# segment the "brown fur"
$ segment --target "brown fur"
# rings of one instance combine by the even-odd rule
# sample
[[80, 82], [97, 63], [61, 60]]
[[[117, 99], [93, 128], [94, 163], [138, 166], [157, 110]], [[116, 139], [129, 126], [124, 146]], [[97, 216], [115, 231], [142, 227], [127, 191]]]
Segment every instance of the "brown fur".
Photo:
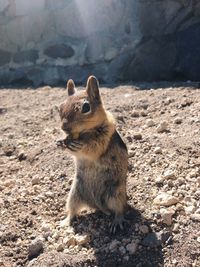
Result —
[[[67, 133], [67, 137], [64, 142], [70, 153], [74, 155], [76, 160], [76, 173], [68, 198], [67, 202], [68, 222], [70, 223], [76, 214], [80, 211], [82, 207], [87, 206], [100, 210], [107, 214], [114, 213], [115, 217], [113, 230], [115, 230], [117, 224], [121, 225], [123, 218], [124, 209], [126, 205], [126, 177], [128, 161], [128, 156], [126, 146], [119, 135], [116, 130], [115, 121], [110, 113], [106, 111], [103, 105], [99, 90], [98, 81], [94, 76], [90, 76], [87, 83], [86, 91], [80, 92], [76, 92], [73, 81], [68, 81], [68, 99], [60, 108], [60, 115], [62, 123], [62, 129]], [[83, 114], [84, 103], [87, 103], [85, 108], [88, 108], [88, 103], [91, 109], [87, 112]]]

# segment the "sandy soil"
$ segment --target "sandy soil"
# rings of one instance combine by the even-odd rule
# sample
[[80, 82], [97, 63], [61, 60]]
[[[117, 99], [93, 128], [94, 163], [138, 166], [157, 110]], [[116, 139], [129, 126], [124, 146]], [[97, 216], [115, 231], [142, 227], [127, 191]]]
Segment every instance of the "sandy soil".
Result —
[[117, 120], [117, 129], [126, 143], [129, 151], [129, 168], [127, 180], [127, 189], [129, 208], [126, 213], [127, 222], [123, 231], [119, 231], [114, 235], [109, 234], [109, 224], [112, 218], [97, 212], [90, 211], [83, 214], [74, 222], [73, 228], [65, 229], [60, 228], [60, 221], [65, 218], [65, 202], [74, 174], [74, 167], [73, 160], [67, 152], [56, 147], [55, 140], [64, 136], [60, 128], [58, 105], [66, 99], [66, 92], [64, 88], [54, 88], [46, 87], [35, 89], [0, 89], [0, 229], [0, 266], [4, 267], [19, 266], [55, 266], [135, 266], [139, 267], [154, 266], [168, 266], [193, 267], [200, 266], [200, 90], [188, 84], [180, 87], [158, 84], [143, 84], [142, 88], [130, 85], [118, 86], [111, 88], [101, 88], [102, 95], [106, 108], [112, 112]]

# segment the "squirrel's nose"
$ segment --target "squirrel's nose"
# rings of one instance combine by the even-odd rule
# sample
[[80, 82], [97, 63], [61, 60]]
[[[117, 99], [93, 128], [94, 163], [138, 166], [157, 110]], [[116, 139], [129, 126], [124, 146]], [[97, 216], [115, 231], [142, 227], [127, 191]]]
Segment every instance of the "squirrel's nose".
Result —
[[61, 129], [67, 132], [70, 132], [71, 131], [71, 127], [70, 129], [68, 122], [64, 121], [62, 124], [61, 128], [63, 128]]

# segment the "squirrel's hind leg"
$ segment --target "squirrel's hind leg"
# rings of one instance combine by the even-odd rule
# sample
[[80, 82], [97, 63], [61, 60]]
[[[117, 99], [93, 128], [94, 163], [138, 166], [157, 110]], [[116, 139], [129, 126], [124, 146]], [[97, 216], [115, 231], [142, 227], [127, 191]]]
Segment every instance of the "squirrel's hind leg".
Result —
[[110, 210], [114, 213], [115, 216], [110, 228], [110, 232], [115, 234], [117, 227], [120, 227], [121, 230], [123, 230], [123, 225], [126, 220], [124, 218], [124, 213], [126, 202], [126, 197], [122, 195], [117, 195], [119, 196], [109, 198], [108, 202], [108, 206]]
[[67, 216], [68, 217], [61, 222], [61, 227], [70, 226], [75, 218], [75, 217], [83, 206], [83, 201], [80, 197], [78, 193], [76, 191], [76, 187], [74, 186], [72, 186], [71, 190], [70, 190], [66, 205]]

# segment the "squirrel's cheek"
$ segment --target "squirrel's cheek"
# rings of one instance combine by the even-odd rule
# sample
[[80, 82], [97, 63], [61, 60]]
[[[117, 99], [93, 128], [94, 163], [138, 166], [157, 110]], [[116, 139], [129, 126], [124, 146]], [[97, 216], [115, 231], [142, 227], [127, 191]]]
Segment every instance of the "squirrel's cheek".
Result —
[[79, 133], [77, 132], [76, 132], [72, 133], [73, 140], [74, 139], [78, 139], [79, 137]]

